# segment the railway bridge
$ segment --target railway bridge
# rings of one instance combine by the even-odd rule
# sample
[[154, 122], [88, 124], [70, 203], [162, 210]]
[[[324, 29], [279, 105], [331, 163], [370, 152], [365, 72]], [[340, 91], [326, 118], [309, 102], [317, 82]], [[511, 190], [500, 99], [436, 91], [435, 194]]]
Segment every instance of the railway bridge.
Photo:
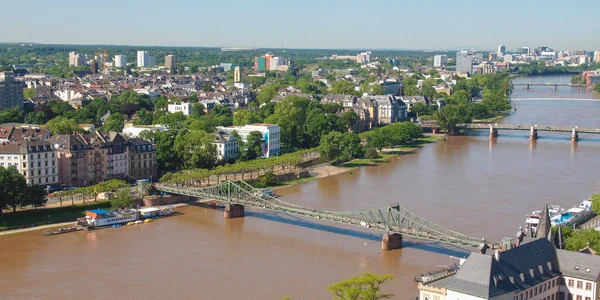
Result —
[[[477, 248], [484, 253], [490, 246], [484, 239], [473, 237], [451, 230], [426, 219], [399, 204], [394, 204], [383, 207], [361, 211], [345, 212], [338, 212], [314, 209], [292, 204], [267, 194], [243, 181], [227, 181], [220, 184], [208, 187], [198, 188], [164, 185], [155, 186], [157, 190], [168, 193], [188, 196], [197, 198], [201, 202], [221, 201], [225, 203], [224, 218], [235, 218], [244, 216], [244, 207], [248, 206], [310, 218], [367, 228], [385, 233], [382, 239], [382, 249], [389, 250], [401, 248], [403, 236], [406, 236], [471, 248]], [[500, 245], [497, 243], [491, 243], [492, 248]]]

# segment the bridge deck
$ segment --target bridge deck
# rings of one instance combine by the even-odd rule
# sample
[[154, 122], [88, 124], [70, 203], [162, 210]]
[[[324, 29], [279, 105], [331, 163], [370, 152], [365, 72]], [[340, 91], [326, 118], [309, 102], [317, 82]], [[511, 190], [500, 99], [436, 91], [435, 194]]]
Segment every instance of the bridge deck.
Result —
[[195, 197], [202, 201], [209, 201], [214, 200], [254, 207], [317, 219], [319, 219], [392, 233], [399, 233], [408, 236], [466, 247], [480, 247], [481, 239], [468, 236], [448, 229], [429, 221], [398, 204], [370, 210], [353, 212], [337, 212], [313, 209], [291, 204], [265, 194], [242, 181], [229, 181], [218, 185], [204, 188], [192, 188], [165, 186], [158, 186], [157, 189], [164, 192]]
[[[600, 134], [600, 128], [583, 128], [563, 126], [527, 125], [523, 125], [519, 124], [518, 125], [508, 124], [495, 124], [491, 126], [498, 130], [524, 130], [529, 131], [532, 127], [538, 131], [542, 131], [567, 132], [572, 132], [573, 129], [575, 129], [577, 133], [581, 133]], [[458, 129], [481, 130], [490, 130], [490, 124], [458, 124], [457, 127]], [[440, 126], [436, 124], [421, 124], [420, 126], [423, 128], [440, 128]]]

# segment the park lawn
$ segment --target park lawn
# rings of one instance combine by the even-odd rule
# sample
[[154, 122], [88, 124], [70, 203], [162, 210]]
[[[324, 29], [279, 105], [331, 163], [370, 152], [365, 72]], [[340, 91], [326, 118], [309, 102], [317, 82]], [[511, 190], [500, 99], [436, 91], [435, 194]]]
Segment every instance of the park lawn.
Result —
[[42, 208], [12, 212], [4, 212], [0, 217], [0, 230], [16, 227], [24, 227], [41, 225], [51, 223], [57, 223], [75, 221], [77, 218], [85, 216], [85, 211], [87, 210], [99, 208], [110, 208], [111, 205], [109, 201], [99, 202], [80, 204], [72, 206], [49, 208]]
[[396, 154], [394, 153], [380, 153], [378, 158], [374, 159], [358, 158], [345, 163], [340, 167], [349, 168], [356, 168], [366, 166], [374, 166], [378, 164], [376, 163], [382, 163], [387, 162], [389, 158], [396, 156]]
[[398, 155], [404, 154], [411, 151], [414, 151], [419, 148], [423, 147], [423, 145], [431, 143], [444, 139], [444, 136], [429, 135], [418, 139], [411, 143], [402, 146], [396, 147], [391, 151], [387, 151], [382, 153], [379, 153], [379, 157], [375, 159], [358, 158], [345, 163], [340, 167], [351, 168], [355, 168], [367, 166], [374, 166], [380, 163], [386, 162], [391, 158]]

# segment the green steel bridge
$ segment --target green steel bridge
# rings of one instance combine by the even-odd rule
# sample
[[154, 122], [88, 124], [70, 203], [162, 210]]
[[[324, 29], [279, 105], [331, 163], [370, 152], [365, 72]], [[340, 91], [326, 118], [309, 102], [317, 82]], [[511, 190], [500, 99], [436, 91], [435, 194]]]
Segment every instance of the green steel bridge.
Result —
[[487, 247], [484, 239], [467, 236], [434, 223], [422, 217], [399, 204], [395, 204], [369, 210], [350, 212], [337, 212], [313, 209], [292, 204], [266, 194], [262, 191], [251, 186], [243, 181], [227, 181], [217, 185], [201, 188], [193, 188], [164, 185], [156, 186], [157, 190], [168, 193], [195, 197], [202, 202], [218, 201], [226, 203], [265, 209], [294, 215], [361, 227], [384, 232], [388, 234], [396, 234], [460, 246], [476, 248]]

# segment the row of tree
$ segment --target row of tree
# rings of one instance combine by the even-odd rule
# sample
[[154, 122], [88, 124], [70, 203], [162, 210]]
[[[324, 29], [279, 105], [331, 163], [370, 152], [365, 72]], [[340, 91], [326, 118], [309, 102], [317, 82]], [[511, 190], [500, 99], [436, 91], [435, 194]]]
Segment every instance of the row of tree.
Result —
[[3, 209], [11, 209], [15, 213], [17, 208], [31, 206], [35, 208], [43, 205], [47, 202], [45, 186], [37, 185], [28, 185], [24, 176], [17, 170], [15, 166], [11, 166], [7, 168], [0, 166], [0, 215]]

